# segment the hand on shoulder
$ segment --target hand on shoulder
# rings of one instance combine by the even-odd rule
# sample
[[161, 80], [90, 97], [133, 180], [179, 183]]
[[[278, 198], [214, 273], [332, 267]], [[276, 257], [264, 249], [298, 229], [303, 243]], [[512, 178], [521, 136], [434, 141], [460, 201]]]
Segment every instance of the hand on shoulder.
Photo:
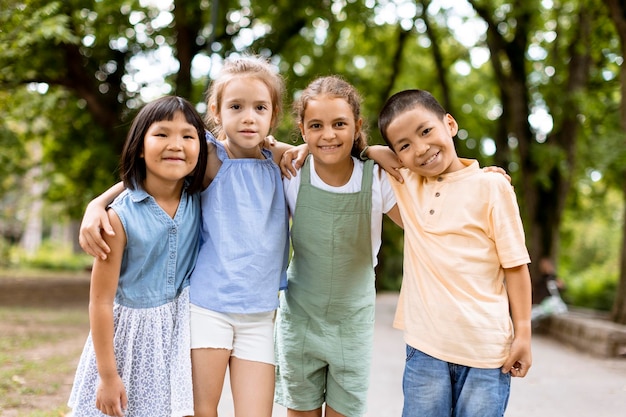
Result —
[[512, 183], [512, 180], [509, 174], [503, 168], [496, 166], [487, 166], [489, 167], [484, 167], [483, 170], [485, 172], [489, 172], [498, 173], [502, 175], [509, 183]]

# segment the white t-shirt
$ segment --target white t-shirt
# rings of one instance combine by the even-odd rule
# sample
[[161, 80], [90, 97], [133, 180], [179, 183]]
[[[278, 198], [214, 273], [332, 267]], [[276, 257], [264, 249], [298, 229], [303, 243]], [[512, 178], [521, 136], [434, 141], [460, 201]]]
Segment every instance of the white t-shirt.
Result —
[[[371, 224], [372, 259], [375, 267], [377, 264], [377, 255], [381, 245], [382, 223], [382, 216], [390, 210], [396, 205], [396, 199], [385, 171], [375, 164], [373, 168], [372, 193]], [[339, 187], [331, 186], [322, 181], [315, 171], [313, 158], [309, 159], [309, 164], [311, 170], [310, 179], [313, 186], [323, 190], [335, 193], [354, 193], [360, 191], [361, 187], [364, 163], [353, 156], [354, 168], [350, 180], [344, 185]], [[301, 179], [300, 170], [298, 170], [297, 175], [291, 179], [283, 178], [284, 192], [291, 215], [295, 212], [296, 202]]]

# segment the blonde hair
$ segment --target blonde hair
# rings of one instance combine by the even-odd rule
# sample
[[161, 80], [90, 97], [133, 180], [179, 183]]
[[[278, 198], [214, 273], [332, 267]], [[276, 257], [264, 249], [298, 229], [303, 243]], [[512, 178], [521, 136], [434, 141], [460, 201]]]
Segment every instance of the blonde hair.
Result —
[[215, 108], [214, 114], [209, 110], [206, 115], [206, 122], [218, 139], [225, 139], [225, 134], [220, 124], [216, 121], [215, 117], [221, 113], [221, 104], [223, 97], [224, 90], [229, 83], [235, 80], [240, 80], [244, 78], [252, 78], [260, 81], [265, 84], [270, 94], [272, 109], [272, 114], [270, 126], [270, 130], [274, 129], [278, 123], [279, 117], [282, 112], [282, 103], [284, 91], [284, 82], [281, 76], [274, 69], [267, 59], [263, 57], [254, 55], [245, 55], [227, 58], [218, 76], [211, 84], [207, 92], [207, 100], [208, 109]]
[[[346, 101], [351, 108], [353, 113], [355, 122], [361, 119], [361, 97], [355, 87], [340, 77], [335, 75], [320, 77], [312, 81], [302, 92], [298, 100], [294, 102], [293, 106], [297, 124], [303, 124], [305, 111], [309, 101], [313, 100], [322, 96], [326, 96], [334, 98], [340, 98]], [[354, 141], [351, 153], [353, 156], [358, 157], [363, 149], [367, 146], [367, 135], [365, 126], [363, 125]]]

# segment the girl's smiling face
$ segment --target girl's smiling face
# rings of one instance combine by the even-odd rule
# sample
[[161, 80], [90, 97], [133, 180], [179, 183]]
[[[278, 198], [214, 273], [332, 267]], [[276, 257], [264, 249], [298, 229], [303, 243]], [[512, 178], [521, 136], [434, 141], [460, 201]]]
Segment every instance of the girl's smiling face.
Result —
[[457, 156], [453, 140], [459, 128], [455, 120], [449, 113], [441, 119], [434, 113], [419, 106], [397, 115], [387, 128], [386, 135], [394, 151], [405, 167], [424, 177], [432, 177], [462, 169], [463, 165]]
[[362, 119], [355, 120], [355, 116], [350, 105], [345, 99], [328, 96], [323, 96], [309, 100], [303, 113], [302, 121], [299, 125], [303, 138], [308, 145], [309, 150], [315, 159], [316, 166], [341, 164], [349, 161], [354, 141], [362, 126]]
[[182, 112], [177, 112], [171, 120], [161, 120], [150, 125], [144, 137], [143, 150], [140, 156], [144, 158], [146, 169], [146, 179], [170, 182], [178, 182], [193, 172], [197, 164], [199, 155], [200, 145], [197, 128], [188, 122]]

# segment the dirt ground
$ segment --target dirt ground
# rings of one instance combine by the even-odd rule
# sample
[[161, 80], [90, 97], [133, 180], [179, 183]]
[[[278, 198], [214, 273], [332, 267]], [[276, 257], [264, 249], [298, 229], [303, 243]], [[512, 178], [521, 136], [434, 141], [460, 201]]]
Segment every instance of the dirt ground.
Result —
[[77, 363], [89, 330], [88, 313], [89, 275], [68, 277], [24, 278], [0, 277], [0, 417], [42, 417], [63, 416], [69, 411], [66, 406]]

